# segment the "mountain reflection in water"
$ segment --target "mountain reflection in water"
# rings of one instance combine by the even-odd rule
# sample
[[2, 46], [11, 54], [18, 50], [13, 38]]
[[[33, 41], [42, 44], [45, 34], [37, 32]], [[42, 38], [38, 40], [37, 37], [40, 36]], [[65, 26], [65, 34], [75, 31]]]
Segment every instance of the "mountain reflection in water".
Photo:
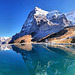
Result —
[[[26, 66], [24, 69], [27, 71], [22, 73], [24, 74], [21, 74], [19, 73], [18, 75], [75, 75], [75, 46], [70, 45], [68, 46], [69, 45], [66, 46], [62, 45], [58, 46], [60, 45], [54, 46], [56, 45], [41, 44], [31, 44], [33, 45], [29, 44], [16, 44], [18, 45], [13, 45], [11, 46], [13, 51], [17, 52], [16, 53], [21, 55], [24, 62]], [[17, 59], [19, 59], [18, 57]], [[16, 75], [15, 73], [14, 75]], [[20, 69], [19, 71], [20, 72]]]

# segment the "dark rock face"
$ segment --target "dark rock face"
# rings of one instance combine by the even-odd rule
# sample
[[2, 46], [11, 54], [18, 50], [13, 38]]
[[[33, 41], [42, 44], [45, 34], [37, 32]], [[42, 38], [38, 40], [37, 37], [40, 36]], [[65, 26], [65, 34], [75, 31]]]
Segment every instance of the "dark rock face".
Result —
[[20, 38], [20, 33], [16, 33], [18, 34], [13, 35], [11, 40], [8, 42], [9, 44], [15, 42], [13, 41], [17, 39]]
[[74, 37], [71, 42], [71, 43], [75, 43], [75, 37]]

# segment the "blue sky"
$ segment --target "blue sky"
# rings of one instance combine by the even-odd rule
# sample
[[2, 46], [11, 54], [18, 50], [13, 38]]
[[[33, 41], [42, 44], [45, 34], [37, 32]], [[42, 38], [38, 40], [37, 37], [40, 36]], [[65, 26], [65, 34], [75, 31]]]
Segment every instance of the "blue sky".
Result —
[[63, 13], [68, 12], [74, 9], [75, 9], [75, 0], [0, 0], [0, 37], [3, 36], [1, 37], [7, 36], [5, 37], [9, 36], [10, 37], [21, 30], [22, 27], [30, 11], [34, 9], [35, 7], [39, 7], [40, 8], [48, 11], [57, 10], [61, 12], [65, 12]]

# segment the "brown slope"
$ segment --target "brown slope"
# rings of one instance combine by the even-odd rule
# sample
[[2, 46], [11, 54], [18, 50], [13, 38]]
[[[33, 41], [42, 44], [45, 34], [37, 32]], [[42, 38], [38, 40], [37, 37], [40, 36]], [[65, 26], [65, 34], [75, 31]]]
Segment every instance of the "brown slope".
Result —
[[17, 39], [10, 43], [31, 43], [31, 35], [26, 35]]
[[[49, 42], [56, 42], [56, 44], [59, 40], [59, 44], [60, 42], [61, 44], [60, 40], [66, 38], [69, 39], [67, 41], [71, 41], [70, 42], [70, 43], [73, 42], [74, 43], [75, 42], [75, 38], [69, 38], [71, 39], [67, 38], [70, 37], [75, 36], [75, 26], [71, 26], [73, 27], [67, 27], [58, 32], [59, 33], [49, 34], [49, 35], [45, 37], [40, 39], [39, 42], [43, 42], [41, 41], [45, 42], [46, 38]], [[61, 40], [64, 41], [62, 43], [69, 43], [65, 40]]]

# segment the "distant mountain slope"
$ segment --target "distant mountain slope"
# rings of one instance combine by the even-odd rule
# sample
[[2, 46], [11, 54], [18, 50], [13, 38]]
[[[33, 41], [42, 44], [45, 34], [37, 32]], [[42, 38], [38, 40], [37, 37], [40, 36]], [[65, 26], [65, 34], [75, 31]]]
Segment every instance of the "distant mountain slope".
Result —
[[73, 21], [75, 21], [75, 10], [73, 10], [67, 13], [65, 13], [66, 17], [70, 20]]
[[10, 37], [0, 37], [0, 44], [9, 38]]
[[72, 22], [75, 26], [75, 9], [67, 13], [65, 13], [66, 17], [71, 21], [72, 21]]
[[27, 34], [32, 35], [32, 38], [37, 41], [41, 38], [42, 38], [50, 34], [55, 33], [56, 33], [61, 30], [65, 27], [68, 26], [72, 26], [72, 25], [71, 21], [66, 18], [65, 14], [61, 13], [60, 12], [55, 10], [56, 11], [50, 11], [52, 12], [45, 11], [37, 7], [35, 7], [35, 9], [31, 11], [26, 20], [25, 23], [24, 23], [22, 28], [21, 31], [13, 36], [12, 37], [12, 41], [13, 41], [25, 35], [29, 35]]

